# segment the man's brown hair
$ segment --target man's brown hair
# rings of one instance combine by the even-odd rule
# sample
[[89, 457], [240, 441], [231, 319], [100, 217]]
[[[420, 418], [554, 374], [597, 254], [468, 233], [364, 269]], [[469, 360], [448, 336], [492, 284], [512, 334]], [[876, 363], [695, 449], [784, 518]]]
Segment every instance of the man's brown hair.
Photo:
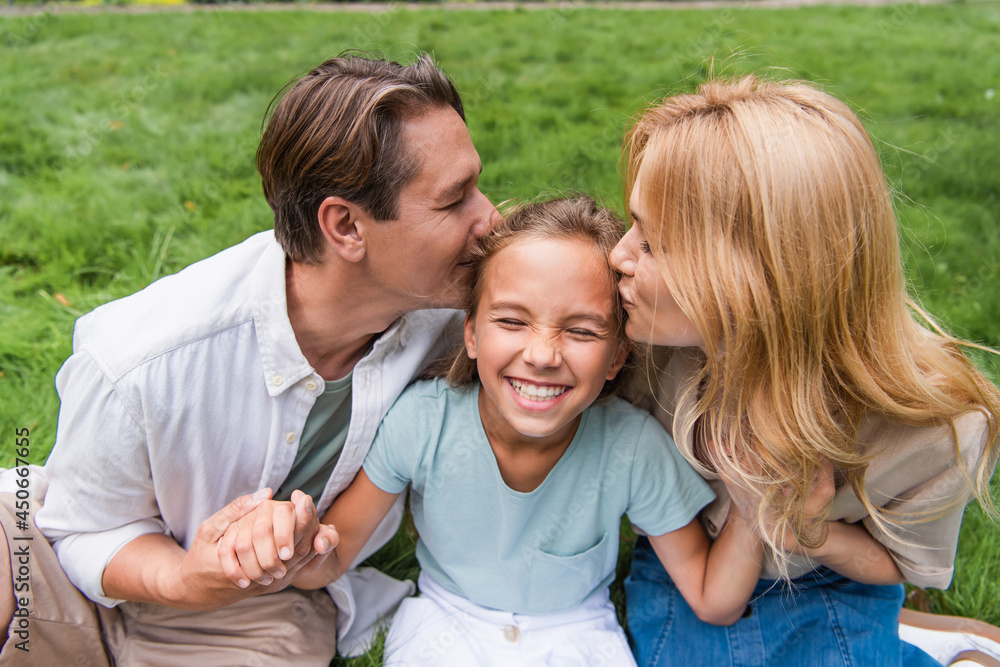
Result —
[[465, 120], [464, 110], [456, 87], [425, 53], [410, 66], [348, 53], [324, 62], [293, 85], [275, 104], [257, 151], [256, 164], [261, 176], [265, 198], [274, 212], [275, 235], [288, 257], [294, 261], [316, 264], [323, 259], [323, 235], [317, 220], [318, 207], [326, 197], [339, 196], [356, 204], [377, 220], [389, 220], [397, 217], [399, 191], [414, 175], [419, 165], [402, 138], [404, 122], [434, 108], [451, 107]]

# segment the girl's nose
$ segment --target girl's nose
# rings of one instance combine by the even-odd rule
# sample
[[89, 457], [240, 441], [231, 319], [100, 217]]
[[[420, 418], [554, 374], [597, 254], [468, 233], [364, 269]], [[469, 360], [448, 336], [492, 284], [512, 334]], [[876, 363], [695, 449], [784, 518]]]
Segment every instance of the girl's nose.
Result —
[[555, 366], [560, 363], [560, 356], [555, 343], [550, 337], [539, 333], [532, 336], [530, 341], [523, 351], [523, 357], [525, 361], [533, 366], [540, 368], [547, 368]]

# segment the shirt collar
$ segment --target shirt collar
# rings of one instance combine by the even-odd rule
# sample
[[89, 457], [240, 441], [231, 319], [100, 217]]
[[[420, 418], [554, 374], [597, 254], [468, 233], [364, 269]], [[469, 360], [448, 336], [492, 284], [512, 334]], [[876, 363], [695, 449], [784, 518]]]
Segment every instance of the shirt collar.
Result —
[[288, 317], [285, 278], [285, 255], [279, 244], [274, 241], [266, 247], [254, 269], [253, 279], [255, 295], [254, 312], [255, 326], [262, 362], [265, 385], [270, 396], [277, 396], [314, 371], [299, 348]]
[[[283, 250], [275, 240], [268, 245], [254, 269], [255, 302], [254, 306], [255, 324], [262, 361], [264, 382], [270, 396], [276, 397], [303, 378], [315, 372], [299, 348], [288, 316], [286, 294], [286, 259]], [[373, 361], [384, 358], [399, 347], [406, 345], [407, 319], [405, 314], [380, 335], [364, 359]]]

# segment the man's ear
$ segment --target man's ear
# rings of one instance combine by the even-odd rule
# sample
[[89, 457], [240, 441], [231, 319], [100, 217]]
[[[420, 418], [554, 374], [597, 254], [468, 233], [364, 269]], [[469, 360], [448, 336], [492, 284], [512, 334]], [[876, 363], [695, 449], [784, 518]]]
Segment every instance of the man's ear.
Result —
[[467, 314], [465, 318], [464, 329], [464, 340], [467, 353], [470, 359], [476, 359], [477, 355], [475, 333], [475, 327], [474, 320]]
[[334, 251], [349, 262], [357, 262], [364, 258], [366, 251], [366, 243], [360, 227], [358, 221], [363, 212], [357, 205], [341, 197], [334, 196], [323, 199], [318, 210], [318, 220], [320, 227], [327, 242]]
[[623, 367], [632, 348], [631, 342], [625, 342], [620, 344], [620, 347], [613, 360], [606, 378], [607, 381], [613, 380]]

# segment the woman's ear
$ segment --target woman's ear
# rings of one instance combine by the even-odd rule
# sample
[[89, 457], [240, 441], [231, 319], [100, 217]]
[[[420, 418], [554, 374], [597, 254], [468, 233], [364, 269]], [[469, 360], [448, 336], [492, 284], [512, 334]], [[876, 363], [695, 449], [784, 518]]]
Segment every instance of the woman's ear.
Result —
[[465, 318], [464, 329], [464, 340], [467, 353], [470, 359], [477, 359], [475, 328], [474, 320], [468, 313]]
[[613, 380], [621, 370], [625, 363], [632, 348], [631, 343], [626, 341], [619, 344], [619, 348], [614, 357], [605, 380], [607, 381]]
[[366, 251], [366, 243], [359, 220], [363, 213], [360, 208], [351, 202], [341, 197], [328, 197], [321, 202], [318, 211], [318, 222], [325, 237], [332, 250], [349, 262], [357, 262], [364, 258]]

